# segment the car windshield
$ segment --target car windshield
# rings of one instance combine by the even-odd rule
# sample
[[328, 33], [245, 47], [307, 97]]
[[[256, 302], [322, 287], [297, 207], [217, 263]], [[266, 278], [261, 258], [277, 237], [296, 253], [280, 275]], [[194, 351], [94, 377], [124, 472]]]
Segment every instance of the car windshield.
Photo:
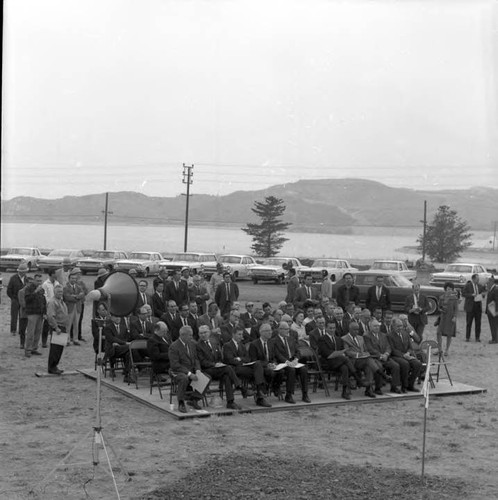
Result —
[[318, 267], [322, 268], [329, 267], [337, 267], [338, 261], [334, 260], [315, 260], [312, 265], [312, 267]]
[[94, 255], [95, 258], [103, 258], [101, 259], [110, 258], [114, 258], [115, 253], [112, 251], [96, 251]]
[[11, 248], [9, 252], [10, 254], [27, 255], [31, 255], [31, 249], [29, 248]]
[[240, 257], [232, 256], [220, 256], [219, 261], [223, 263], [228, 263], [235, 264], [240, 263]]
[[413, 285], [413, 283], [408, 279], [404, 276], [400, 275], [391, 275], [390, 277], [395, 286], [402, 287], [410, 287], [410, 289]]
[[150, 260], [151, 258], [150, 254], [141, 252], [134, 252], [132, 253], [131, 253], [129, 258], [131, 259], [146, 260]]
[[372, 264], [372, 269], [392, 270], [397, 270], [398, 268], [398, 264], [394, 262], [374, 262], [373, 266]]
[[267, 259], [263, 259], [261, 263], [264, 265], [279, 266], [283, 265], [281, 264], [286, 264], [288, 263], [288, 259], [282, 258], [269, 258]]
[[173, 257], [172, 261], [174, 262], [176, 261], [195, 262], [199, 261], [199, 256], [195, 254], [175, 254]]
[[458, 273], [471, 273], [472, 271], [472, 266], [467, 265], [463, 265], [453, 264], [452, 265], [448, 265], [445, 270], [445, 272]]
[[62, 256], [60, 257], [69, 256], [72, 254], [72, 251], [70, 250], [54, 250], [48, 254], [51, 257], [57, 257]]

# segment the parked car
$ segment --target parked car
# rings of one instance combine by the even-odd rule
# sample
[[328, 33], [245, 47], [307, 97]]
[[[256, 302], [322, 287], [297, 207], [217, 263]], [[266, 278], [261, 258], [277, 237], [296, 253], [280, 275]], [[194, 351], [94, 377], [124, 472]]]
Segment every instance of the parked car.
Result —
[[416, 278], [417, 274], [416, 270], [408, 268], [405, 262], [396, 260], [376, 260], [372, 265], [369, 270], [372, 271], [387, 271], [400, 274], [406, 277], [407, 279], [412, 280]]
[[190, 269], [192, 274], [196, 274], [203, 270], [206, 277], [211, 276], [216, 270], [216, 266], [218, 262], [214, 253], [188, 252], [184, 253], [178, 253], [173, 255], [172, 259], [164, 263], [164, 267], [169, 273], [186, 268]]
[[47, 256], [43, 256], [39, 259], [38, 264], [39, 268], [46, 272], [47, 272], [51, 269], [57, 269], [62, 267], [62, 263], [65, 258], [69, 258], [71, 265], [75, 266], [77, 261], [85, 256], [81, 250], [65, 249], [55, 249], [50, 252]]
[[110, 265], [114, 267], [117, 260], [123, 259], [127, 259], [128, 255], [123, 251], [112, 251], [104, 250], [102, 251], [95, 251], [92, 256], [82, 258], [75, 264], [82, 270], [82, 274], [86, 274], [90, 272], [97, 272], [99, 268]]
[[466, 283], [470, 280], [473, 274], [479, 274], [479, 284], [486, 285], [488, 280], [492, 275], [492, 273], [487, 272], [483, 265], [472, 263], [453, 263], [446, 266], [445, 270], [442, 272], [432, 274], [430, 278], [430, 284], [437, 287], [444, 287], [445, 282], [449, 282], [453, 283], [456, 289], [462, 289]]
[[279, 284], [283, 283], [286, 279], [288, 274], [288, 270], [291, 266], [296, 269], [296, 273], [299, 277], [300, 274], [311, 269], [307, 266], [302, 265], [299, 259], [291, 257], [269, 257], [271, 258], [261, 259], [258, 264], [250, 269], [249, 276], [255, 284], [261, 281], [273, 281]]
[[115, 262], [114, 269], [127, 272], [132, 268], [136, 270], [138, 275], [142, 277], [148, 277], [146, 276], [157, 274], [162, 267], [165, 261], [159, 252], [137, 251], [129, 254], [127, 259], [120, 259]]
[[38, 268], [38, 262], [42, 255], [39, 249], [35, 247], [15, 247], [9, 249], [6, 254], [2, 255], [0, 258], [0, 269], [17, 269], [17, 268], [21, 262], [25, 262], [28, 266], [28, 270], [33, 270]]
[[[316, 259], [313, 263], [307, 273], [311, 273], [314, 281], [322, 281], [322, 271], [327, 270], [331, 280], [334, 281], [340, 280], [346, 272], [355, 272], [359, 270], [351, 266], [347, 260], [335, 259]], [[301, 277], [303, 277], [305, 273], [301, 272]]]
[[223, 265], [224, 270], [230, 272], [234, 280], [241, 279], [246, 279], [250, 278], [250, 270], [258, 265], [254, 258], [250, 256], [246, 255], [240, 255], [226, 254], [218, 257], [218, 261]]
[[[384, 275], [384, 284], [390, 290], [392, 310], [403, 310], [405, 305], [406, 298], [412, 293], [412, 289], [413, 283], [403, 275], [387, 271], [369, 270], [367, 271], [360, 271], [353, 273], [354, 281], [355, 285], [360, 289], [360, 305], [364, 308], [368, 289], [375, 284], [377, 276]], [[426, 296], [428, 300], [429, 306], [428, 314], [433, 314], [438, 310], [440, 297], [444, 292], [441, 288], [430, 286], [421, 285], [420, 293]], [[338, 287], [344, 283], [344, 278], [333, 284], [333, 296], [335, 299]]]

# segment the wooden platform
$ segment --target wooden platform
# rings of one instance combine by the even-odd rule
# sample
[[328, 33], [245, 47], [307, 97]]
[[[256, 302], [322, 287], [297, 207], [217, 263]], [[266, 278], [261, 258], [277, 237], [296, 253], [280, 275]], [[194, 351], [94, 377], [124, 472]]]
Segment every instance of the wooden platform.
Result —
[[[330, 384], [330, 397], [325, 396], [324, 391], [319, 389], [316, 393], [310, 392], [309, 396], [312, 402], [308, 404], [301, 401], [300, 391], [296, 391], [294, 398], [297, 404], [289, 404], [279, 400], [274, 396], [268, 398], [268, 402], [273, 405], [270, 409], [256, 406], [253, 396], [243, 399], [239, 393], [235, 393], [235, 402], [241, 406], [243, 410], [229, 410], [225, 408], [226, 402], [221, 400], [217, 395], [217, 391], [213, 391], [207, 398], [209, 406], [197, 411], [191, 407], [187, 406], [188, 413], [181, 413], [176, 410], [177, 404], [176, 398], [173, 398], [173, 409], [170, 405], [170, 390], [168, 385], [162, 388], [163, 399], [160, 398], [157, 387], [154, 387], [151, 395], [147, 376], [139, 379], [139, 388], [132, 384], [123, 383], [123, 375], [118, 375], [113, 382], [110, 377], [100, 379], [103, 385], [134, 399], [150, 407], [173, 416], [178, 419], [206, 417], [214, 415], [230, 415], [234, 413], [280, 411], [285, 411], [306, 408], [343, 405], [373, 403], [383, 403], [404, 400], [414, 400], [423, 398], [421, 393], [394, 394], [386, 391], [384, 395], [371, 398], [364, 396], [362, 388], [352, 392], [352, 399], [348, 401], [341, 398], [341, 390], [334, 392], [334, 383]], [[452, 387], [448, 380], [440, 380], [430, 392], [431, 396], [448, 396], [483, 393], [486, 389], [455, 382]], [[78, 370], [87, 377], [96, 380], [97, 374], [95, 370]], [[218, 388], [218, 382], [214, 382], [213, 388]]]

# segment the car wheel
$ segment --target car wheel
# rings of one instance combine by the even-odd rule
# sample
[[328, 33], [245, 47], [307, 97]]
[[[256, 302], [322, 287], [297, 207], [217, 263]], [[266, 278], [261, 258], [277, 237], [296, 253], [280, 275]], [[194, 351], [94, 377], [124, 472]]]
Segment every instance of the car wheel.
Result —
[[438, 307], [437, 299], [430, 297], [427, 298], [428, 306], [427, 314], [430, 315], [434, 314], [437, 311]]
[[252, 280], [254, 284], [257, 284], [258, 282], [258, 278], [253, 278]]

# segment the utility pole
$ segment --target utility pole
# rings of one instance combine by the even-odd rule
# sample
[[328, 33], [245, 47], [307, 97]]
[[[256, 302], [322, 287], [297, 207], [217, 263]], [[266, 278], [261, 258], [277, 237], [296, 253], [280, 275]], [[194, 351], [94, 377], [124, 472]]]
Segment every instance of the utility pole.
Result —
[[182, 195], [186, 196], [186, 204], [185, 225], [184, 248], [184, 252], [187, 252], [188, 232], [189, 203], [190, 193], [190, 186], [193, 182], [192, 178], [194, 173], [192, 171], [195, 165], [187, 166], [183, 162], [183, 178], [182, 182], [187, 185], [187, 190], [186, 194], [182, 193]]
[[108, 204], [109, 194], [107, 191], [105, 194], [105, 209], [100, 213], [104, 213], [104, 242], [103, 249], [106, 250], [107, 244], [107, 230], [108, 214], [113, 214], [113, 212], [108, 210]]
[[423, 231], [422, 252], [422, 261], [424, 261], [425, 263], [426, 249], [426, 236], [427, 216], [427, 202], [428, 201], [424, 200], [424, 217], [422, 223], [423, 221]]

